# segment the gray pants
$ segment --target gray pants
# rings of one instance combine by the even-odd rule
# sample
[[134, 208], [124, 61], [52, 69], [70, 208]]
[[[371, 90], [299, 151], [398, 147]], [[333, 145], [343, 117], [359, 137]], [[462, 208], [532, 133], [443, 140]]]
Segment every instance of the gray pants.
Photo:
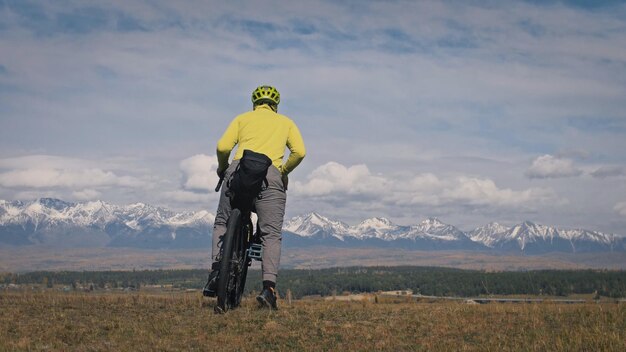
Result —
[[[263, 249], [262, 254], [262, 264], [263, 280], [276, 281], [280, 260], [282, 235], [281, 234], [285, 210], [286, 196], [280, 172], [275, 166], [269, 166], [267, 177], [268, 187], [261, 192], [261, 199], [256, 199], [255, 204], [256, 213], [258, 217], [258, 225], [260, 230]], [[212, 250], [212, 260], [216, 261], [222, 241], [222, 237], [226, 232], [226, 225], [231, 212], [230, 200], [225, 194], [228, 189], [227, 183], [240, 161], [234, 160], [225, 173], [225, 180], [222, 186], [221, 193], [213, 229]]]

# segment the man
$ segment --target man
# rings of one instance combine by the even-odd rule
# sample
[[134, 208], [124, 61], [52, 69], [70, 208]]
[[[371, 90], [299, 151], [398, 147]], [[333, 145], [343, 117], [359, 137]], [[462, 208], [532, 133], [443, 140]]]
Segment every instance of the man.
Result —
[[[276, 299], [275, 288], [281, 249], [281, 232], [285, 210], [288, 175], [303, 159], [306, 151], [302, 137], [295, 123], [287, 117], [277, 113], [280, 97], [279, 92], [273, 86], [259, 86], [252, 93], [253, 110], [237, 116], [229, 125], [217, 144], [218, 176], [228, 180], [235, 170], [245, 150], [249, 150], [267, 155], [273, 162], [267, 173], [267, 187], [261, 191], [260, 197], [255, 200], [255, 205], [262, 242], [262, 260], [263, 288], [257, 299], [260, 304], [266, 307], [276, 309]], [[217, 263], [221, 238], [225, 234], [227, 221], [231, 211], [230, 199], [226, 194], [228, 186], [225, 181], [221, 194], [214, 225], [212, 255], [213, 265], [207, 288], [209, 295], [214, 295], [216, 278], [219, 267]], [[228, 164], [230, 153], [237, 144], [238, 147], [232, 163]], [[285, 147], [291, 151], [287, 159], [283, 164]]]

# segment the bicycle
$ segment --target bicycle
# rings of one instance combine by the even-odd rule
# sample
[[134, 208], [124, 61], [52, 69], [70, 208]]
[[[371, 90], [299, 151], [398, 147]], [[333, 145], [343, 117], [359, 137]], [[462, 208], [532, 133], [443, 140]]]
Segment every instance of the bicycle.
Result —
[[[216, 313], [221, 314], [240, 305], [245, 286], [248, 269], [254, 259], [262, 262], [262, 253], [261, 234], [259, 229], [254, 233], [251, 218], [254, 199], [260, 197], [259, 193], [266, 175], [262, 174], [261, 182], [258, 186], [259, 191], [253, 191], [254, 197], [247, 195], [237, 197], [237, 192], [229, 194], [233, 189], [229, 185], [229, 189], [226, 193], [231, 199], [232, 210], [227, 222], [227, 229], [222, 238], [222, 245], [217, 260], [219, 264], [219, 271], [216, 281], [216, 291], [217, 303], [214, 309]], [[272, 161], [263, 159], [261, 168], [265, 168], [265, 173]], [[224, 179], [220, 178], [215, 191], [219, 192]], [[244, 151], [244, 157], [248, 157], [248, 151]]]

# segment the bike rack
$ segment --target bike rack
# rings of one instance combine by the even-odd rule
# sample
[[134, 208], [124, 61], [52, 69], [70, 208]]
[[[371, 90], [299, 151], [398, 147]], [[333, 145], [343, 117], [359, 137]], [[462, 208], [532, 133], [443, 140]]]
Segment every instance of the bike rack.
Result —
[[258, 244], [254, 243], [256, 244], [251, 244], [250, 249], [249, 247], [247, 251], [248, 253], [248, 257], [255, 260], [261, 261], [262, 255], [262, 244]]

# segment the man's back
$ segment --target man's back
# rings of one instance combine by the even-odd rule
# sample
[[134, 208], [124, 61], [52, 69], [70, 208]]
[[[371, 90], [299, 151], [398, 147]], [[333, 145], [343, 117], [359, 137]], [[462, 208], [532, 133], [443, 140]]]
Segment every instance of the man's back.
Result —
[[[304, 142], [296, 125], [291, 119], [274, 111], [266, 105], [260, 105], [254, 110], [237, 116], [230, 124], [222, 137], [218, 142], [217, 147], [218, 159], [226, 159], [221, 161], [226, 161], [234, 146], [238, 144], [238, 148], [233, 160], [239, 160], [246, 149], [267, 155], [272, 161], [273, 165], [286, 174], [293, 170], [305, 154]], [[291, 153], [287, 162], [283, 165], [285, 146], [289, 148]]]

